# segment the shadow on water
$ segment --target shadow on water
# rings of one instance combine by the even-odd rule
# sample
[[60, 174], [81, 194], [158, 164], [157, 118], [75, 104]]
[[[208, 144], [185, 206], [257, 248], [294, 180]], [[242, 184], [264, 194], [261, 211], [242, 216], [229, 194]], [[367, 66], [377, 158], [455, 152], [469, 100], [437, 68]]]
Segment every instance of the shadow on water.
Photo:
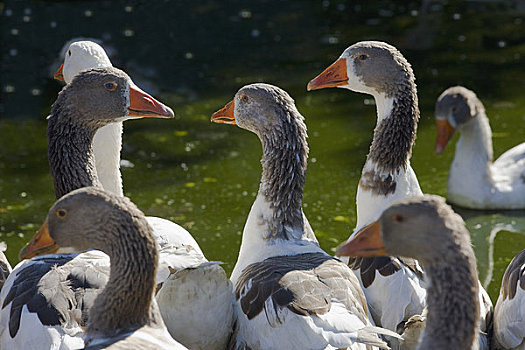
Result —
[[[495, 156], [525, 139], [525, 73], [522, 68], [525, 60], [525, 10], [519, 1], [393, 1], [359, 2], [341, 0], [230, 2], [210, 1], [25, 1], [0, 1], [1, 26], [0, 67], [0, 239], [8, 242], [8, 257], [14, 264], [19, 249], [41, 224], [54, 199], [52, 183], [48, 172], [44, 119], [62, 85], [50, 78], [61, 62], [59, 52], [64, 43], [74, 38], [87, 37], [99, 40], [107, 50], [114, 65], [127, 71], [138, 85], [174, 108], [177, 113], [175, 120], [146, 120], [126, 122], [122, 156], [127, 165], [123, 170], [125, 192], [145, 213], [175, 220], [191, 231], [210, 260], [223, 260], [229, 272], [234, 266], [245, 220], [259, 186], [261, 146], [255, 135], [235, 127], [209, 123], [211, 114], [228, 102], [242, 85], [262, 80], [277, 85], [290, 93], [307, 122], [309, 133], [310, 159], [304, 197], [304, 210], [324, 249], [332, 252], [337, 243], [347, 238], [355, 225], [355, 192], [376, 120], [373, 100], [368, 96], [335, 89], [306, 92], [306, 83], [336, 59], [348, 45], [361, 40], [384, 40], [398, 47], [413, 66], [417, 80], [421, 114], [416, 144], [411, 161], [424, 192], [445, 195], [448, 171], [453, 155], [453, 142], [439, 158], [432, 153], [435, 136], [433, 107], [438, 94], [451, 85], [462, 84], [475, 91], [485, 104], [494, 134]], [[465, 217], [476, 248], [481, 280], [487, 281], [492, 299], [496, 297], [500, 279], [508, 262], [525, 244], [521, 212], [503, 213], [468, 212], [457, 209]]]

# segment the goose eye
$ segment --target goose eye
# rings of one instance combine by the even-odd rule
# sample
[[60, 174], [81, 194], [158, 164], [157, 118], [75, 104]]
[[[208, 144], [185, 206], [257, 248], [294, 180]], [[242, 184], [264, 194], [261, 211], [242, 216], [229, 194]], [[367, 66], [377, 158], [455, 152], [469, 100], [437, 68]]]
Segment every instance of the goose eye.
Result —
[[455, 106], [453, 106], [451, 110], [452, 110], [453, 114], [454, 113], [457, 111], [457, 107]]
[[71, 56], [71, 52], [72, 51], [68, 50], [68, 56]]
[[104, 84], [105, 88], [110, 91], [114, 91], [116, 89], [117, 85], [116, 83], [112, 82], [108, 82]]
[[57, 217], [62, 218], [64, 218], [66, 216], [67, 212], [66, 210], [62, 209], [58, 209], [56, 212]]
[[398, 223], [401, 223], [405, 221], [405, 217], [404, 216], [400, 214], [396, 214], [395, 216], [394, 214], [394, 221]]
[[243, 95], [241, 98], [242, 102], [246, 102], [244, 103], [248, 102], [249, 99], [247, 95]]
[[368, 55], [364, 54], [362, 54], [358, 56], [359, 60], [363, 61], [367, 59], [368, 57]]

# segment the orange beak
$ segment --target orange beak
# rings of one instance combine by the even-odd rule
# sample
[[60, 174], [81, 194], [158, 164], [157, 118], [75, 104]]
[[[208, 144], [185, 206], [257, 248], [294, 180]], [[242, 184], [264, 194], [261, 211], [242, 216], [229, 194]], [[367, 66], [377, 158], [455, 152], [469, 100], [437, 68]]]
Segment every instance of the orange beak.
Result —
[[129, 96], [130, 104], [128, 108], [128, 115], [134, 117], [146, 117], [169, 118], [174, 118], [174, 113], [172, 109], [158, 101], [148, 94], [136, 86], [130, 84], [129, 91]]
[[235, 105], [234, 100], [233, 100], [228, 103], [221, 109], [216, 112], [211, 116], [211, 120], [212, 122], [228, 124], [236, 125], [236, 119], [235, 121], [234, 111]]
[[360, 256], [364, 257], [383, 256], [388, 256], [381, 237], [381, 224], [377, 221], [364, 227], [351, 239], [345, 243], [339, 245], [336, 251], [336, 256]]
[[445, 148], [448, 142], [453, 135], [455, 130], [450, 123], [446, 120], [436, 120], [437, 130], [437, 135], [435, 147], [435, 154], [441, 154]]
[[42, 226], [33, 237], [30, 242], [27, 243], [25, 247], [20, 250], [19, 255], [20, 260], [24, 259], [28, 259], [38, 255], [47, 254], [53, 254], [58, 250], [59, 246], [55, 242], [50, 236], [49, 233], [47, 219]]
[[327, 68], [320, 74], [309, 82], [307, 86], [308, 91], [331, 87], [335, 87], [345, 85], [348, 83], [347, 66], [345, 58], [340, 58]]
[[59, 68], [54, 74], [54, 79], [61, 81], [65, 81], [63, 74], [63, 63]]

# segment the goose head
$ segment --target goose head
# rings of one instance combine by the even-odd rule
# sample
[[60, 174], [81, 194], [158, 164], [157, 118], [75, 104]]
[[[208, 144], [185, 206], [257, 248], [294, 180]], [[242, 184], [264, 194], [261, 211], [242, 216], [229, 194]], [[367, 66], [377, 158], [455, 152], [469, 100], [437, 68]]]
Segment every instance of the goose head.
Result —
[[78, 73], [82, 71], [94, 68], [111, 67], [112, 64], [104, 49], [96, 43], [91, 41], [79, 41], [71, 43], [65, 54], [64, 62], [54, 74], [54, 78], [61, 81], [65, 81], [68, 85]]
[[114, 67], [90, 69], [82, 72], [75, 77], [72, 82], [64, 87], [56, 101], [51, 112], [52, 118], [62, 110], [69, 109], [72, 115], [76, 115], [80, 123], [91, 123], [99, 127], [112, 122], [120, 121], [132, 117], [148, 117], [171, 118], [175, 115], [172, 110], [143, 91], [135, 85], [126, 73]]
[[449, 141], [452, 137], [456, 130], [460, 129], [481, 112], [484, 108], [474, 92], [461, 86], [455, 86], [447, 89], [439, 96], [435, 106], [435, 116], [437, 128], [437, 135], [435, 147], [435, 152], [438, 154], [442, 153]]
[[395, 95], [398, 89], [398, 84], [403, 84], [408, 79], [413, 79], [413, 73], [409, 63], [396, 48], [386, 43], [377, 41], [363, 41], [355, 44], [347, 48], [336, 61], [308, 83], [307, 87], [307, 91], [331, 87], [337, 87], [349, 89], [353, 91], [370, 94], [374, 96], [382, 95], [387, 97], [391, 97]]
[[211, 122], [230, 124], [236, 125], [244, 129], [254, 132], [262, 139], [276, 135], [280, 135], [288, 129], [287, 125], [298, 123], [306, 133], [306, 127], [304, 123], [302, 115], [298, 112], [295, 106], [294, 101], [287, 92], [275, 86], [262, 83], [257, 83], [244, 86], [238, 91], [233, 99], [220, 110], [214, 113], [211, 118]]
[[37, 255], [54, 253], [60, 248], [70, 248], [76, 251], [84, 251], [88, 249], [96, 249], [107, 251], [106, 242], [115, 241], [115, 236], [121, 234], [122, 226], [130, 219], [134, 222], [138, 220], [142, 226], [147, 227], [147, 223], [143, 218], [142, 212], [126, 197], [112, 195], [99, 188], [93, 187], [85, 187], [73, 191], [60, 198], [50, 209], [44, 223], [26, 246], [20, 252], [20, 259], [26, 259]]
[[443, 253], [449, 248], [451, 239], [455, 239], [453, 231], [468, 234], [466, 230], [460, 230], [464, 225], [462, 219], [447, 205], [441, 196], [428, 196], [407, 199], [393, 205], [384, 211], [378, 220], [363, 228], [350, 240], [337, 248], [337, 256], [362, 256], [366, 257], [377, 256], [403, 256], [410, 257], [420, 260], [424, 265], [436, 261], [443, 260]]

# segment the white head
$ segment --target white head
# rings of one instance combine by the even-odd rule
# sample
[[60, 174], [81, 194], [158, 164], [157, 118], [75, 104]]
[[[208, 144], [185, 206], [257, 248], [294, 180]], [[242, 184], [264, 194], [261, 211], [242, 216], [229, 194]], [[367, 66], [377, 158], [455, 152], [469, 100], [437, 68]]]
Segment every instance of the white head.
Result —
[[56, 79], [65, 81], [68, 85], [72, 81], [75, 76], [82, 71], [95, 68], [101, 68], [112, 67], [112, 63], [103, 48], [95, 42], [89, 41], [76, 41], [71, 44], [65, 54], [64, 63], [57, 71], [54, 76]]

